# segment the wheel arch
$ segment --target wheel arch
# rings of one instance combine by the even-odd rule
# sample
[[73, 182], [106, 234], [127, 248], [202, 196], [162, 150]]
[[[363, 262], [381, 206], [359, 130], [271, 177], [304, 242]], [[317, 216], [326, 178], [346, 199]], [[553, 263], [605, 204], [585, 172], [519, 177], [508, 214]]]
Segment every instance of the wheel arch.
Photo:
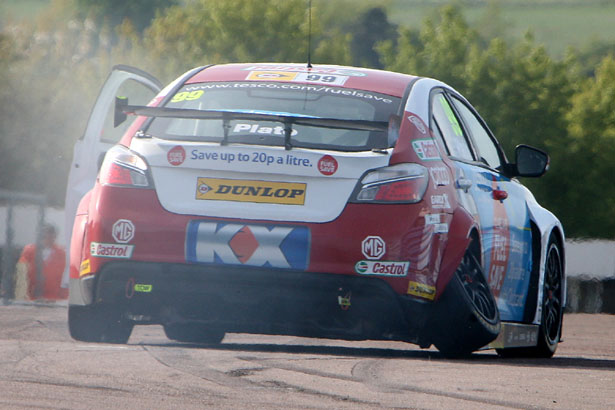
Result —
[[562, 296], [563, 300], [562, 305], [565, 310], [566, 304], [566, 297], [567, 293], [566, 278], [565, 235], [563, 227], [558, 219], [549, 211], [541, 207], [537, 204], [530, 204], [529, 208], [533, 237], [535, 232], [539, 235], [540, 241], [539, 249], [540, 255], [539, 259], [533, 258], [533, 264], [538, 261], [539, 265], [537, 291], [533, 302], [536, 306], [535, 311], [531, 318], [531, 323], [540, 325], [542, 316], [542, 305], [540, 302], [543, 296], [542, 291], [545, 278], [545, 269], [546, 255], [551, 238], [553, 237], [559, 247], [562, 267], [562, 278], [563, 288]]
[[436, 295], [435, 300], [438, 300], [447, 286], [460, 263], [468, 247], [472, 243], [472, 234], [478, 235], [478, 226], [475, 220], [469, 212], [459, 206], [454, 212], [452, 220], [449, 227], [449, 234], [448, 241], [443, 253], [440, 269], [436, 283]]
[[[91, 189], [80, 201], [74, 220], [69, 251], [69, 305], [86, 305], [92, 303], [92, 298], [89, 292], [82, 285], [83, 280], [82, 275], [87, 268], [89, 271], [89, 262], [83, 266], [83, 258], [87, 226], [89, 218], [89, 208], [92, 198], [93, 192]], [[90, 284], [91, 279], [87, 279]]]

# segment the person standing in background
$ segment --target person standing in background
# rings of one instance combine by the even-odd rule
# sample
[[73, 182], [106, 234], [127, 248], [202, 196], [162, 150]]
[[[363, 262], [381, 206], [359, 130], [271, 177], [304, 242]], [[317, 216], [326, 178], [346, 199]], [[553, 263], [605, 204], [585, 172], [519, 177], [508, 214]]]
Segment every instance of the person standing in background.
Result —
[[39, 299], [56, 300], [67, 299], [67, 288], [61, 288], [62, 277], [66, 262], [66, 254], [63, 248], [55, 243], [57, 233], [55, 227], [49, 224], [45, 224], [42, 228], [41, 233], [41, 240], [40, 261], [42, 273], [42, 283], [39, 283], [37, 275], [37, 260], [36, 262], [37, 249], [36, 244], [30, 244], [25, 246], [17, 263], [15, 294], [15, 299], [28, 299], [32, 300]]

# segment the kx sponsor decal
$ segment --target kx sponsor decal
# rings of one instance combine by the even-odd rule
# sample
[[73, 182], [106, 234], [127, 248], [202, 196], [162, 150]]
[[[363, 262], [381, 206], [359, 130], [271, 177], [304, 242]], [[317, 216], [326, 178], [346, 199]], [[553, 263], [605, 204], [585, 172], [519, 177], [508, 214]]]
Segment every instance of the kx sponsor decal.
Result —
[[126, 259], [131, 258], [133, 253], [134, 245], [118, 244], [101, 243], [95, 242], [91, 242], [90, 247], [90, 252], [91, 256], [96, 257], [117, 258]]
[[356, 263], [355, 268], [356, 272], [363, 275], [375, 275], [399, 277], [407, 275], [409, 267], [409, 262], [405, 261], [400, 262], [394, 261], [372, 261], [364, 260]]
[[281, 268], [305, 270], [309, 263], [310, 231], [307, 227], [299, 226], [286, 226], [254, 225], [200, 221], [191, 221], [188, 226], [186, 241], [186, 261], [194, 263], [209, 263]]
[[305, 203], [306, 183], [295, 183], [245, 180], [221, 179], [197, 177], [196, 200], [221, 200], [241, 202], [269, 203], [274, 204], [297, 205], [302, 205]]
[[409, 281], [408, 294], [416, 296], [430, 300], [434, 300], [436, 292], [436, 287], [412, 281]]

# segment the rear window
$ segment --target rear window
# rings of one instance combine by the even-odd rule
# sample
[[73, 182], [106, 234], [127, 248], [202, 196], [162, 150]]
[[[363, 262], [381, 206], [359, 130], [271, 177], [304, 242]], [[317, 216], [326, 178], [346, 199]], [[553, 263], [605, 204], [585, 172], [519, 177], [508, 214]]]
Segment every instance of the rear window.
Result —
[[[388, 122], [399, 110], [400, 98], [366, 91], [320, 85], [273, 82], [216, 82], [186, 85], [175, 94], [165, 107], [174, 108], [208, 110], [224, 110], [244, 112], [353, 120], [363, 120]], [[318, 148], [353, 151], [393, 146], [395, 136], [388, 137], [387, 132], [336, 129], [294, 124], [290, 144], [297, 147]], [[224, 133], [222, 120], [155, 118], [147, 130], [148, 134], [164, 139], [215, 142], [222, 141]], [[264, 121], [232, 120], [230, 124], [227, 142], [264, 145], [284, 145], [284, 125], [278, 122]]]

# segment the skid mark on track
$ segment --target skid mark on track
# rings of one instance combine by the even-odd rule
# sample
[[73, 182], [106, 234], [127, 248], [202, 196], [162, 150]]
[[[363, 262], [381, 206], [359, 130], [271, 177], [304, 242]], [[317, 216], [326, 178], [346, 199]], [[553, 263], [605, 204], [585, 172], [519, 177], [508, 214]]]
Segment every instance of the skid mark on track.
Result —
[[[432, 396], [460, 400], [472, 403], [521, 409], [527, 409], [527, 404], [504, 400], [491, 399], [464, 393], [453, 392], [423, 387], [419, 387], [386, 381], [381, 371], [386, 359], [380, 360], [360, 360], [352, 369], [351, 376], [349, 376], [307, 368], [294, 363], [277, 359], [267, 359], [243, 356], [238, 358], [249, 361], [261, 363], [272, 368], [337, 380], [362, 383], [371, 390], [387, 393], [397, 393], [404, 392], [417, 393]], [[313, 394], [327, 394], [315, 390]], [[356, 402], [367, 403], [359, 399], [355, 399]], [[336, 397], [346, 397], [348, 396], [334, 395]], [[540, 409], [540, 407], [533, 406], [532, 408]], [[295, 386], [295, 388], [301, 389], [303, 388]]]
[[107, 386], [91, 385], [63, 382], [57, 382], [46, 380], [15, 379], [0, 378], [0, 382], [18, 383], [40, 385], [71, 388], [84, 389], [102, 391], [109, 391], [126, 393], [130, 393], [130, 391], [125, 389], [110, 387]]
[[[352, 370], [352, 376], [366, 384], [385, 391], [403, 391], [459, 400], [480, 404], [485, 404], [489, 405], [520, 409], [527, 409], [529, 405], [511, 401], [485, 398], [462, 393], [458, 393], [397, 383], [389, 382], [383, 379], [382, 372], [382, 368], [385, 363], [381, 360], [363, 360], [355, 365]], [[541, 407], [531, 406], [534, 409], [541, 409]], [[478, 392], [486, 390], [474, 390]]]
[[237, 376], [213, 369], [206, 363], [200, 361], [196, 361], [187, 353], [181, 348], [170, 348], [154, 349], [142, 345], [142, 349], [148, 353], [151, 357], [162, 365], [169, 368], [213, 383], [217, 385], [236, 388], [253, 388], [258, 386], [255, 383]]
[[263, 386], [269, 386], [281, 389], [293, 391], [298, 393], [302, 393], [321, 397], [325, 397], [330, 398], [337, 401], [345, 402], [357, 404], [362, 404], [375, 407], [380, 403], [367, 401], [351, 397], [348, 395], [334, 394], [313, 389], [309, 389], [301, 386], [294, 385], [284, 382], [276, 380], [270, 380], [263, 382]]

